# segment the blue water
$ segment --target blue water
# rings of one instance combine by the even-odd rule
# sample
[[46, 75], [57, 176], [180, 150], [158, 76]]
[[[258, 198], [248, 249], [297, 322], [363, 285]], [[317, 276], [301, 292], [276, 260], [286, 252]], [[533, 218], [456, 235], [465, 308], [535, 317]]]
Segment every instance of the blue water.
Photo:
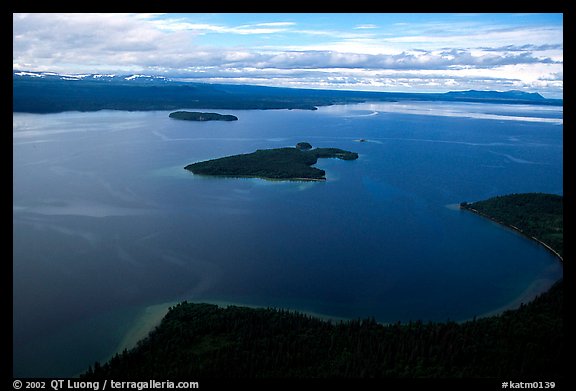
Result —
[[[240, 121], [196, 123], [169, 119], [167, 111], [39, 114], [13, 114], [14, 376], [71, 376], [111, 354], [141, 309], [152, 304], [181, 300], [218, 300], [242, 304], [291, 308], [342, 318], [373, 317], [382, 322], [420, 320], [463, 320], [519, 304], [544, 290], [563, 275], [560, 263], [540, 246], [475, 215], [455, 209], [449, 205], [510, 193], [543, 192], [562, 194], [562, 108], [532, 106], [459, 103], [410, 102], [365, 104], [325, 107], [315, 111], [281, 110], [259, 111], [218, 110], [238, 117]], [[260, 149], [289, 146], [305, 140], [318, 147], [336, 147], [359, 152], [359, 160], [321, 159], [317, 166], [327, 171], [327, 182], [274, 182], [262, 180], [197, 177], [182, 168], [192, 162]]]

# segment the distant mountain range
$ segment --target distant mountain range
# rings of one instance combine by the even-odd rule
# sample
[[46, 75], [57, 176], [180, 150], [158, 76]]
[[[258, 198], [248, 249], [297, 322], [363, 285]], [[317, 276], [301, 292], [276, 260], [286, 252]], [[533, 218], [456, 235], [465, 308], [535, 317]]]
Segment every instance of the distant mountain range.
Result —
[[373, 101], [456, 101], [517, 104], [563, 105], [563, 99], [547, 99], [536, 93], [529, 93], [515, 90], [502, 92], [494, 91], [453, 91], [445, 93], [415, 93], [379, 92], [304, 89], [227, 84], [216, 84], [178, 81], [161, 76], [100, 74], [62, 74], [51, 72], [34, 72], [13, 70], [13, 112], [46, 113], [68, 111], [93, 111], [105, 109], [126, 110], [171, 110], [187, 108], [224, 109], [298, 109], [315, 110], [318, 106]]
[[51, 72], [39, 72], [17, 71], [13, 71], [13, 78], [35, 78], [57, 80], [66, 80], [70, 81], [81, 80], [90, 80], [114, 82], [128, 81], [149, 82], [167, 82], [170, 80], [163, 76], [153, 76], [136, 74], [128, 75], [102, 74], [63, 74]]
[[517, 90], [512, 90], [504, 92], [492, 91], [487, 91], [470, 90], [466, 91], [451, 91], [446, 93], [446, 95], [457, 97], [461, 97], [481, 99], [499, 98], [500, 99], [518, 99], [538, 101], [542, 101], [547, 99], [537, 93], [530, 93]]

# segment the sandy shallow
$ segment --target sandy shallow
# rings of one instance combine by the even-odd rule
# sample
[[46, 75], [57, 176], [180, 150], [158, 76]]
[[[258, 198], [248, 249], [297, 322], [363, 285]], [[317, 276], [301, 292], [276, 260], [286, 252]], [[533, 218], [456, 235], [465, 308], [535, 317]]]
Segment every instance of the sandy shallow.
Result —
[[[556, 281], [551, 280], [547, 279], [538, 279], [525, 289], [517, 298], [505, 305], [501, 307], [478, 316], [475, 318], [481, 318], [498, 315], [508, 310], [513, 310], [519, 308], [522, 303], [527, 304], [534, 299], [539, 295], [544, 293], [548, 291]], [[473, 319], [468, 319], [461, 322], [463, 322]]]
[[179, 302], [168, 302], [145, 307], [141, 314], [134, 320], [132, 325], [128, 331], [124, 336], [112, 355], [112, 356], [125, 350], [129, 350], [135, 347], [139, 341], [143, 339], [160, 324], [162, 319], [168, 313], [169, 307], [176, 305]]

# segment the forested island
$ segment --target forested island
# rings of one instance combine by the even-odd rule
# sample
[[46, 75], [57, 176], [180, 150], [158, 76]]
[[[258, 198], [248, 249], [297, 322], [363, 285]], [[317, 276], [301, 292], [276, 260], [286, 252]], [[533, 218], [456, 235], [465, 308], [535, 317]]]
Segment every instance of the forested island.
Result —
[[542, 244], [561, 259], [563, 259], [563, 197], [559, 195], [542, 193], [524, 193], [522, 194], [513, 194], [495, 197], [485, 200], [471, 203], [463, 202], [459, 205], [462, 209], [469, 210], [515, 230], [528, 237]]
[[199, 112], [179, 111], [169, 113], [169, 117], [174, 119], [192, 121], [236, 121], [239, 119], [233, 115], [224, 115], [216, 113], [206, 112]]
[[[257, 309], [233, 306], [224, 308], [214, 305], [183, 302], [171, 308], [158, 327], [133, 349], [115, 355], [107, 364], [96, 363], [79, 377], [88, 380], [106, 379], [133, 380], [156, 378], [184, 379], [229, 378], [459, 378], [540, 379], [555, 381], [564, 377], [566, 364], [563, 314], [563, 280], [559, 280], [547, 291], [528, 303], [523, 303], [518, 309], [506, 311], [498, 315], [458, 323], [450, 321], [424, 323], [420, 321], [383, 325], [370, 318], [336, 322], [323, 320], [299, 313], [278, 309]], [[539, 221], [541, 215], [548, 215], [547, 220], [561, 224], [557, 196], [538, 194], [503, 196], [486, 204], [505, 215], [522, 216], [529, 221]], [[556, 249], [562, 248], [564, 238], [557, 234]], [[463, 203], [464, 208], [479, 205]]]
[[195, 174], [229, 177], [252, 177], [275, 180], [288, 180], [319, 181], [326, 180], [325, 171], [311, 166], [317, 163], [318, 158], [336, 158], [344, 160], [354, 160], [358, 158], [357, 153], [335, 148], [313, 148], [308, 142], [297, 143], [297, 147], [290, 147], [261, 150], [252, 153], [235, 155], [186, 165], [185, 169]]

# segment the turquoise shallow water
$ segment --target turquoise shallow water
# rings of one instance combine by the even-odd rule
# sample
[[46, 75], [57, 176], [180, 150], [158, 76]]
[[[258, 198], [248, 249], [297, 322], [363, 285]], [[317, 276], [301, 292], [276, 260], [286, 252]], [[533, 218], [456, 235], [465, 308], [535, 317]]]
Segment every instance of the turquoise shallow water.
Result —
[[[546, 192], [562, 194], [562, 107], [411, 102], [366, 104], [327, 107], [314, 111], [218, 111], [238, 116], [239, 121], [196, 123], [169, 119], [167, 111], [40, 114], [13, 114], [14, 376], [70, 376], [112, 353], [146, 306], [185, 299], [292, 308], [339, 318], [373, 317], [382, 322], [421, 320], [464, 320], [516, 304], [547, 288], [563, 274], [560, 263], [539, 245], [477, 216], [446, 206], [516, 192]], [[358, 161], [320, 160], [317, 166], [326, 170], [328, 179], [325, 183], [284, 182], [197, 177], [182, 169], [187, 163], [265, 148], [290, 146], [305, 140], [319, 147], [337, 147], [360, 153]]]

